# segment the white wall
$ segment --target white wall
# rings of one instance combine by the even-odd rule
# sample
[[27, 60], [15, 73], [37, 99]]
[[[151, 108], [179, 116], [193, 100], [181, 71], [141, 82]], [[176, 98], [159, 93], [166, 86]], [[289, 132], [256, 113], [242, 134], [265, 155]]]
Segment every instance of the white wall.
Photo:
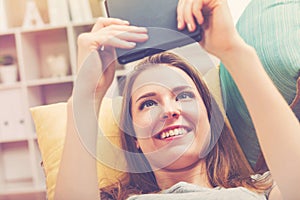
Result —
[[[192, 44], [187, 46], [175, 49], [173, 51], [184, 57], [192, 64], [200, 70], [203, 75], [205, 75], [209, 69], [218, 65], [219, 63], [219, 59], [211, 55], [210, 55], [206, 52], [196, 43], [197, 44]], [[252, 0], [228, 0], [229, 7], [231, 11], [234, 22], [236, 25], [236, 23], [246, 7], [249, 3]]]
[[236, 23], [238, 19], [241, 15], [244, 10], [251, 0], [228, 0], [228, 2], [233, 18], [235, 23]]

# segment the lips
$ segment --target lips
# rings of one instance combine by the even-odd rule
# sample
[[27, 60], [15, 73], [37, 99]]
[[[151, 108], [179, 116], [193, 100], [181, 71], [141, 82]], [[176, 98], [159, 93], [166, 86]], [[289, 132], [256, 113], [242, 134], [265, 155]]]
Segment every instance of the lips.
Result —
[[187, 127], [183, 126], [178, 126], [174, 127], [170, 127], [166, 129], [163, 130], [154, 136], [158, 139], [159, 139], [163, 140], [169, 138], [178, 136], [183, 135], [189, 132], [190, 130], [191, 132], [191, 129]]

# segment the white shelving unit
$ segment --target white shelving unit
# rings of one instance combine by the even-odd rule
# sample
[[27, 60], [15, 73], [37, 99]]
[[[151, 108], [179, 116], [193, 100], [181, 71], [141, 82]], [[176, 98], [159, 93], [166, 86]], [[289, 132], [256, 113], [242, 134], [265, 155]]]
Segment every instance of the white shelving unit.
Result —
[[[93, 0], [86, 0], [90, 5], [93, 17], [93, 20], [82, 22], [73, 22], [71, 18], [68, 23], [57, 25], [51, 25], [47, 0], [34, 0], [38, 8], [45, 25], [38, 27], [26, 28], [22, 28], [22, 21], [24, 17], [26, 0], [0, 0], [5, 5], [7, 30], [0, 30], [0, 55], [7, 54], [11, 54], [16, 58], [18, 67], [18, 78], [17, 82], [9, 84], [0, 83], [0, 200], [8, 199], [10, 200], [19, 199], [42, 200], [46, 199], [46, 190], [45, 181], [34, 125], [29, 110], [30, 107], [55, 103], [65, 101], [70, 97], [74, 81], [76, 69], [76, 56], [77, 48], [76, 43], [78, 35], [83, 32], [89, 32], [96, 18], [105, 14], [103, 1]], [[68, 65], [68, 70], [66, 76], [60, 77], [51, 77], [47, 63], [47, 57], [52, 54], [61, 54], [66, 58]], [[72, 2], [76, 3], [75, 0], [66, 0], [66, 2]]]

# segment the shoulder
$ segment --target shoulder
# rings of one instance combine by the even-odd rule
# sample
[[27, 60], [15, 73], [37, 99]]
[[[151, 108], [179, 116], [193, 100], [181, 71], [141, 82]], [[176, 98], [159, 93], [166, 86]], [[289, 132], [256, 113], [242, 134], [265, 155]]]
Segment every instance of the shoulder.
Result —
[[230, 200], [238, 198], [240, 199], [255, 200], [266, 200], [265, 194], [259, 194], [251, 191], [243, 187], [231, 188], [220, 188], [222, 187], [210, 188], [202, 187], [192, 184], [184, 182], [179, 182], [168, 189], [164, 190], [159, 193], [155, 194], [151, 194], [137, 195], [131, 197], [130, 200], [149, 200], [147, 199], [156, 200], [177, 199], [194, 200], [198, 200], [199, 198], [209, 200], [217, 199]]

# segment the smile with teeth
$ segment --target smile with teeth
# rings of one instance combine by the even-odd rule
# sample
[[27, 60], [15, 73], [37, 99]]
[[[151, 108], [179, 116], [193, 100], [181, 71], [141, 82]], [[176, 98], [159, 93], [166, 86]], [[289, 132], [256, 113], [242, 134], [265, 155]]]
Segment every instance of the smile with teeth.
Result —
[[189, 131], [185, 128], [177, 128], [175, 129], [174, 129], [162, 132], [159, 136], [159, 139], [165, 139], [171, 137], [182, 135], [187, 133]]

